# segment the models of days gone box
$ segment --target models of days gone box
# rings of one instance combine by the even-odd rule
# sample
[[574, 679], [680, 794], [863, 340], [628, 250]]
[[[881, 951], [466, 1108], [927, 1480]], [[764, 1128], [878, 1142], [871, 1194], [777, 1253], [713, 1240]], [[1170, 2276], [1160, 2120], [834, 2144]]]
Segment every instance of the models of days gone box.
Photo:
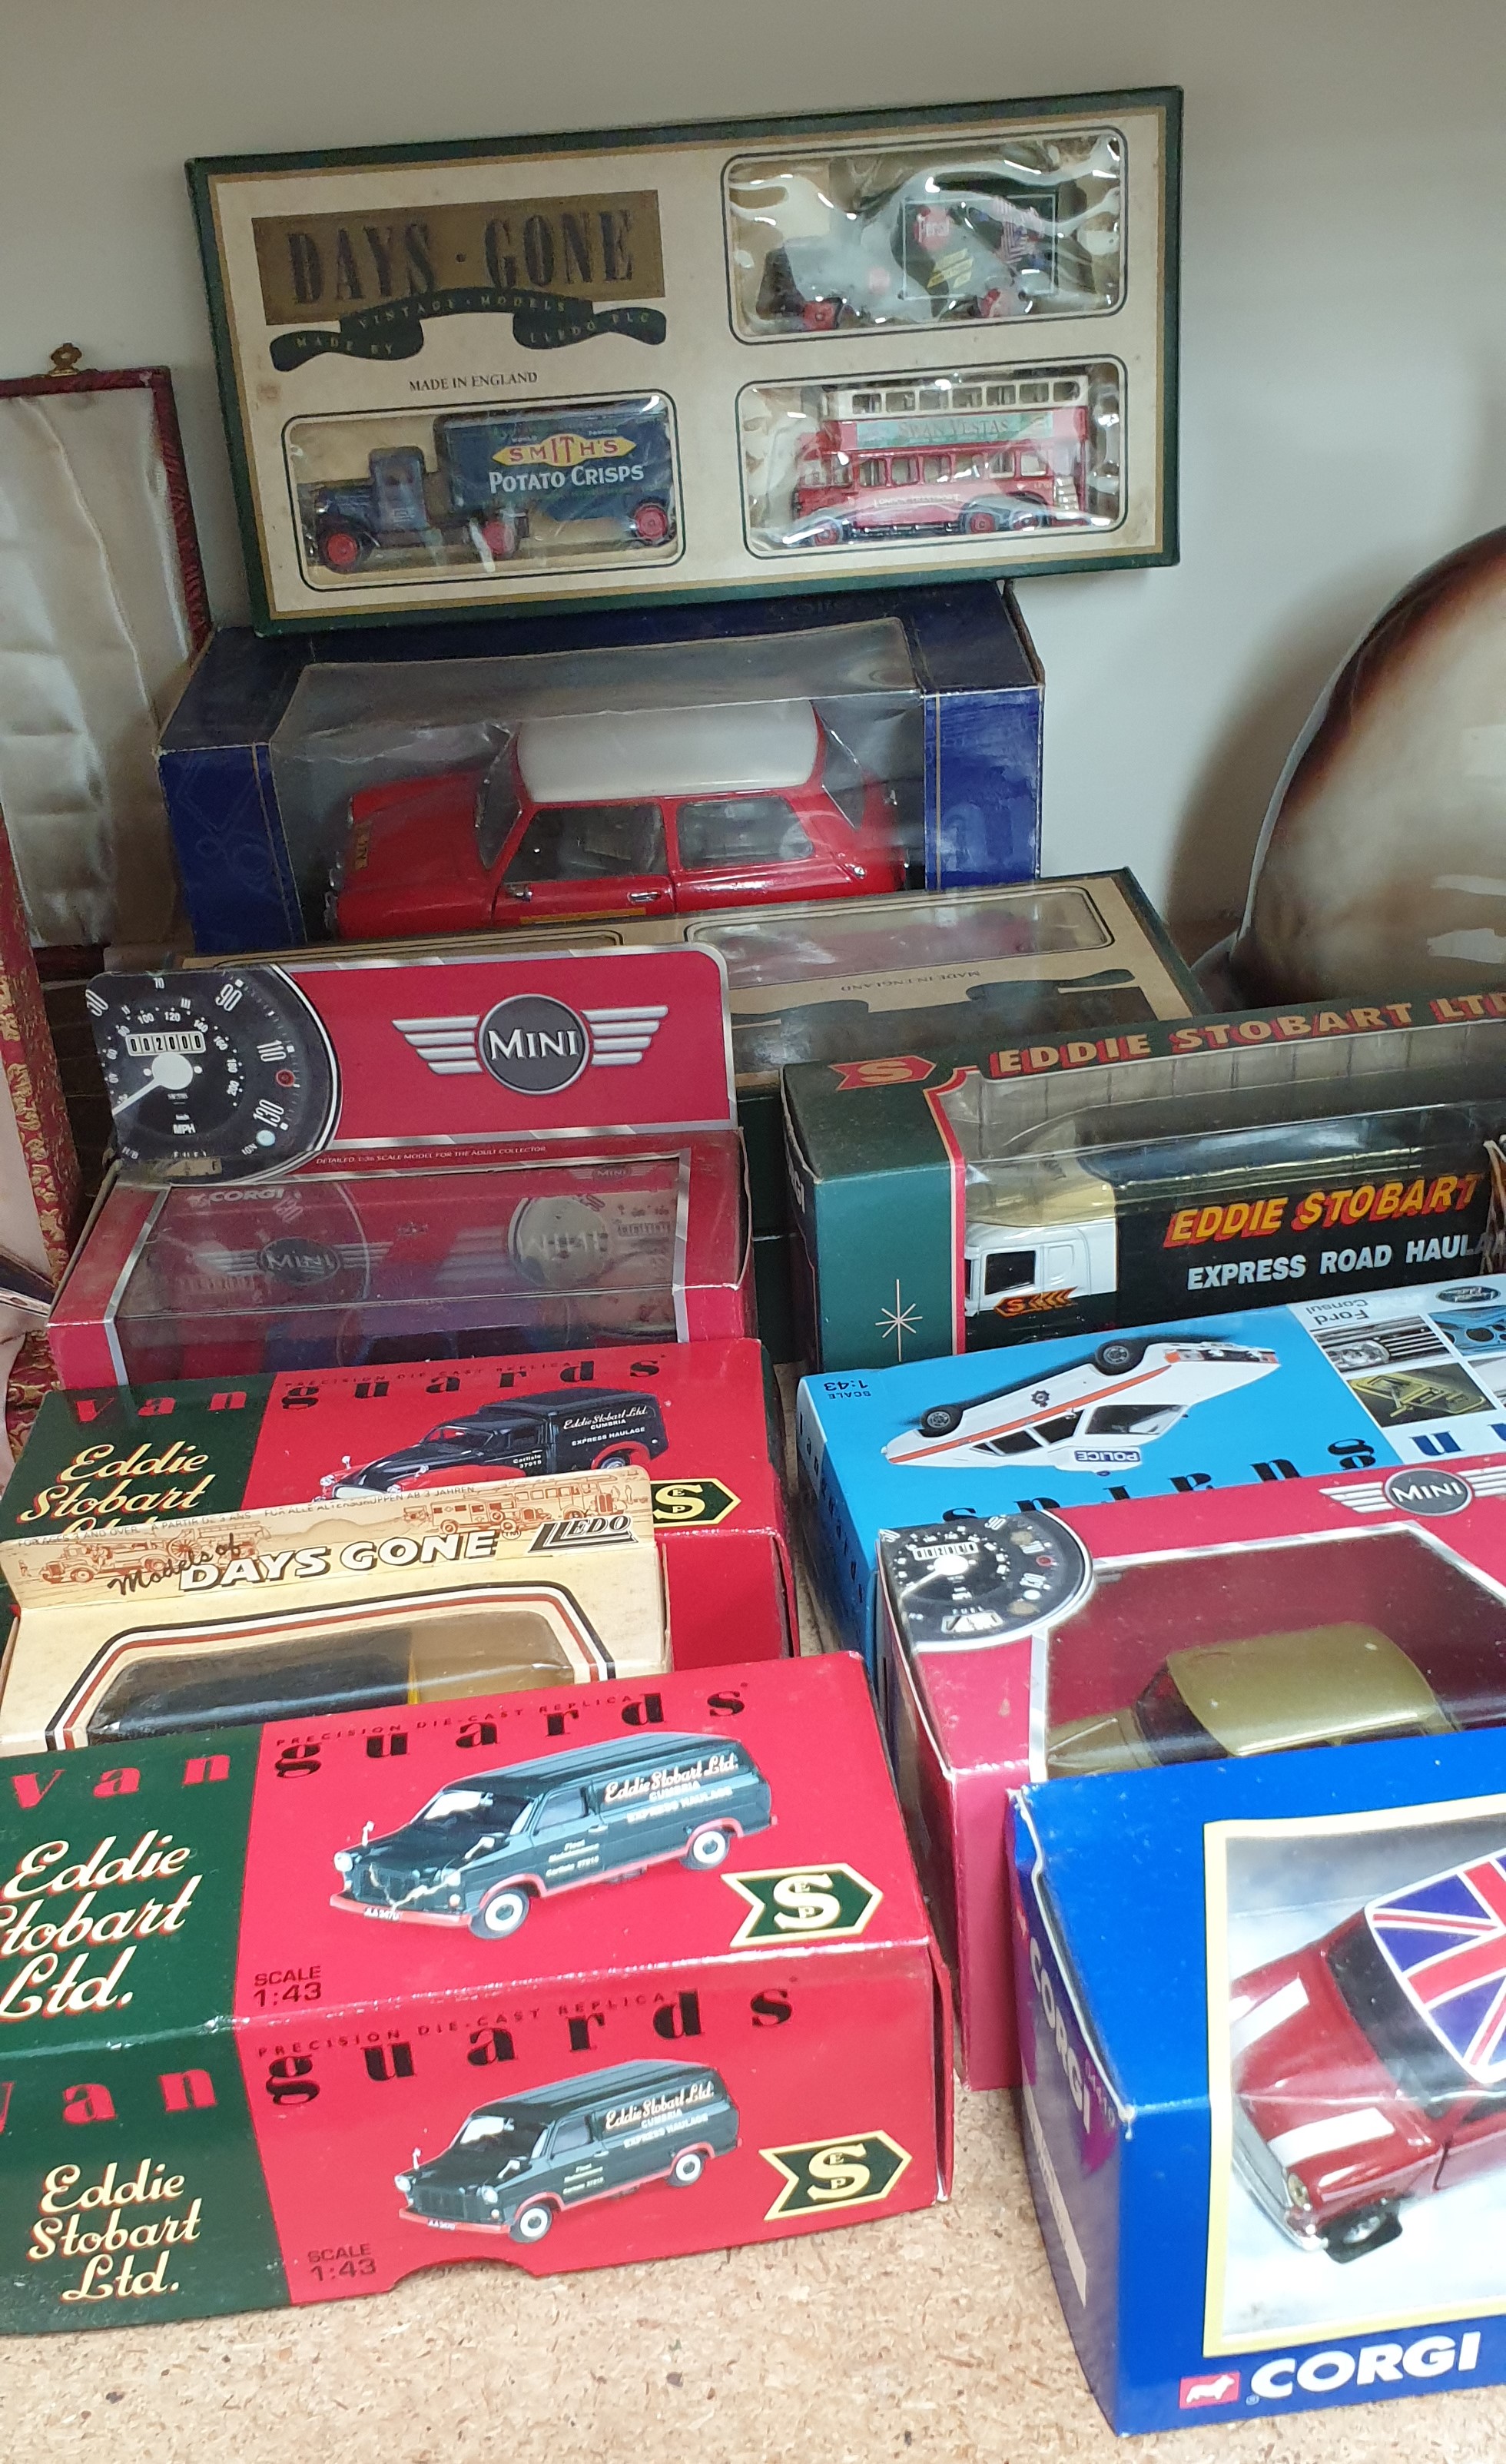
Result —
[[413, 1497], [385, 1497], [223, 1516], [124, 1532], [97, 1531], [0, 1543], [0, 1566], [17, 1607], [0, 1700], [0, 1755], [132, 1740], [181, 1730], [301, 1715], [311, 1720], [391, 1705], [423, 1705], [466, 1695], [660, 1674], [670, 1663], [647, 1475], [626, 1469]]
[[1023, 2136], [1039, 2219], [1063, 2311], [1091, 2387], [1116, 2430], [1132, 2433], [1471, 2387], [1506, 2379], [1506, 2264], [1501, 2256], [1506, 2149], [1502, 2013], [1506, 1986], [1506, 1757], [1495, 1730], [1267, 1758], [1029, 1790], [1015, 1806], [1016, 1953], [1024, 2061]]
[[419, 2266], [497, 2258], [537, 2276], [795, 2235], [926, 2207], [945, 2191], [950, 2145], [948, 2010], [860, 1670], [838, 1657], [298, 1722], [67, 1756], [5, 1790], [0, 1812], [0, 2013], [7, 2021], [8, 2124], [0, 2139], [0, 2326], [11, 2332], [63, 2330], [317, 2302], [384, 2290]]
[[[974, 2087], [1005, 2085], [1019, 2078], [1009, 1971], [1005, 1961], [1006, 1814], [1012, 1790], [1090, 1773], [1110, 1821], [1124, 1773], [1148, 1767], [1506, 1724], [1506, 1463], [1485, 1458], [1366, 1471], [1056, 1511], [1026, 1507], [890, 1532], [881, 1541], [878, 1695], [898, 1787], [928, 1901], [956, 1981], [963, 2078]], [[1123, 1833], [1118, 1853], [1150, 1853], [1150, 1835]], [[1495, 1746], [1506, 1775], [1506, 1725]]]
[[640, 1466], [650, 1477], [675, 1661], [681, 1668], [777, 1656], [789, 1649], [796, 1620], [782, 1483], [782, 1434], [760, 1347], [748, 1341], [431, 1363], [134, 1387], [109, 1386], [48, 1397], [0, 1507], [0, 1540], [138, 1530], [197, 1517], [347, 1499], [398, 1498], [450, 1488]]
[[1217, 1309], [1232, 1298], [1305, 1298], [1493, 1268], [1506, 1262], [1506, 1180], [1496, 1141], [1506, 1125], [1506, 993], [1465, 993], [1340, 1008], [1321, 1005], [1146, 1024], [1118, 1034], [987, 1048], [980, 1038], [973, 1066], [946, 1068], [923, 1046], [859, 1068], [806, 1066], [785, 1073], [786, 1126], [808, 1359], [835, 1372], [1007, 1344], [1045, 1331], [1095, 1331]]
[[803, 1518], [822, 1603], [842, 1643], [872, 1655], [874, 1566], [883, 1529], [1029, 1506], [1055, 1508], [1506, 1451], [1506, 1276], [1495, 1276], [1143, 1326], [1116, 1335], [1031, 1340], [999, 1359], [956, 1357], [805, 1379], [797, 1399], [797, 1448]]

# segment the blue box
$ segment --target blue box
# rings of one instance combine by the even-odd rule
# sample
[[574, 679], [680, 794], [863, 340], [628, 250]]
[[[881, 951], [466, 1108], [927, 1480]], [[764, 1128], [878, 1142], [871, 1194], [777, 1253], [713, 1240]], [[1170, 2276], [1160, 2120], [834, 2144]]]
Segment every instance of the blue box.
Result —
[[[1506, 2377], [1506, 2107], [1500, 2042], [1506, 1951], [1506, 1734], [1488, 1730], [1054, 1782], [1022, 1792], [1011, 1814], [1014, 1945], [1023, 2067], [1021, 2126], [1035, 2203], [1059, 2298], [1088, 2382], [1114, 2429], [1132, 2433], [1481, 2386]], [[1463, 1954], [1478, 1993], [1466, 2010], [1448, 1964]]]
[[230, 627], [211, 638], [164, 732], [157, 758], [195, 945], [205, 955], [279, 948], [322, 939], [322, 871], [291, 846], [280, 806], [271, 743], [301, 679], [316, 666], [493, 658], [704, 642], [744, 645], [798, 631], [892, 621], [902, 628], [923, 732], [922, 791], [925, 887], [950, 889], [1033, 879], [1039, 868], [1043, 676], [1008, 585], [989, 582], [478, 622], [385, 627], [269, 639]]
[[961, 1515], [988, 1516], [1018, 1507], [1066, 1507], [1506, 1451], [1506, 1277], [1489, 1277], [1015, 1345], [1003, 1353], [941, 1356], [881, 1370], [807, 1376], [797, 1395], [796, 1436], [802, 1515], [821, 1602], [842, 1645], [874, 1657], [874, 1577], [878, 1533]]

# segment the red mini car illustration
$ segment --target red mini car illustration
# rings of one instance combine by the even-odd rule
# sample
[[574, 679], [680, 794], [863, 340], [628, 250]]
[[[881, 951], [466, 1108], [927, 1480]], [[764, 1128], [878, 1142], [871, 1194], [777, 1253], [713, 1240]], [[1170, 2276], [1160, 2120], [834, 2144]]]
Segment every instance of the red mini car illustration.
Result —
[[1236, 1981], [1230, 2005], [1235, 2169], [1260, 2206], [1295, 2241], [1346, 2263], [1397, 2238], [1403, 2203], [1506, 2166], [1506, 1853], [1504, 1848], [1371, 1902], [1328, 1934]]
[[352, 798], [347, 841], [332, 879], [328, 922], [344, 938], [497, 929], [565, 920], [705, 910], [755, 901], [829, 899], [901, 890], [907, 878], [892, 788], [871, 778], [808, 699], [524, 719], [488, 769], [383, 783]]

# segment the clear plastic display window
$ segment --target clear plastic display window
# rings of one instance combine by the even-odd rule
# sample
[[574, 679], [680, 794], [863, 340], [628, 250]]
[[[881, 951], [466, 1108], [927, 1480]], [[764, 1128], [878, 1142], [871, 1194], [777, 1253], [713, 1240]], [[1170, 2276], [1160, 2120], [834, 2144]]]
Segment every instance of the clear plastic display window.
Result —
[[1015, 957], [1072, 955], [1108, 948], [1113, 938], [1087, 892], [1074, 890], [990, 894], [986, 907], [963, 898], [907, 899], [902, 913], [886, 907], [874, 916], [859, 909], [807, 910], [784, 922], [778, 915], [693, 927], [688, 937], [720, 950], [727, 961], [729, 983], [738, 994], [774, 987], [805, 986], [818, 999], [831, 979], [897, 975], [919, 969], [991, 964]]
[[313, 1177], [219, 1190], [166, 1190], [117, 1304], [114, 1326], [127, 1378], [372, 1364], [416, 1356], [470, 1356], [614, 1341], [673, 1341], [684, 1200], [680, 1160], [672, 1155], [583, 1165], [551, 1164], [435, 1174]]
[[1047, 1775], [1056, 1777], [1387, 1737], [1434, 1735], [1506, 1720], [1506, 1598], [1472, 1568], [1414, 1529], [1390, 1529], [1332, 1539], [1210, 1551], [1201, 1555], [1096, 1565], [1092, 1595], [1052, 1634], [1048, 1649], [1044, 1749]]
[[738, 404], [747, 543], [759, 554], [930, 542], [947, 535], [977, 539], [1115, 527], [1123, 511], [1122, 367], [1106, 360], [1047, 367], [1005, 366], [756, 383], [742, 389]]
[[1111, 312], [1123, 298], [1124, 143], [1116, 130], [1092, 127], [1040, 136], [960, 134], [925, 146], [741, 158], [727, 166], [725, 189], [734, 330], [745, 341], [765, 341], [836, 331], [925, 329], [935, 324], [1075, 317]]
[[294, 418], [283, 431], [283, 447], [304, 579], [316, 586], [386, 585], [408, 575], [467, 582], [513, 569], [565, 572], [607, 565], [673, 562], [682, 548], [674, 407], [666, 395], [653, 393], [544, 404], [512, 399], [457, 412], [388, 411]]

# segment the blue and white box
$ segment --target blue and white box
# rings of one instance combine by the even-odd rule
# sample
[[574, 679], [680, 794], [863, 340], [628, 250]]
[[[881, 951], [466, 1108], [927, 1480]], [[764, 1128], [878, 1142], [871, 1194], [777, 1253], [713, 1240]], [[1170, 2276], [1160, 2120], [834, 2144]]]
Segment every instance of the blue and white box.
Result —
[[1012, 1807], [1013, 1929], [1022, 2059], [1021, 2121], [1032, 2191], [1061, 2304], [1088, 2382], [1114, 2429], [1129, 2434], [1478, 2387], [1506, 2379], [1506, 1735], [1496, 1729], [1074, 1779], [1027, 1789]]
[[1506, 1277], [1486, 1277], [1019, 1345], [1004, 1352], [926, 1359], [885, 1370], [808, 1376], [798, 1391], [796, 1431], [802, 1513], [821, 1603], [841, 1644], [874, 1657], [874, 1573], [880, 1531], [1017, 1508], [1063, 1507], [1506, 1452]]
[[860, 730], [859, 759], [896, 784], [917, 887], [957, 889], [1030, 880], [1039, 871], [1043, 674], [1011, 589], [984, 582], [444, 624], [392, 625], [266, 640], [233, 627], [211, 638], [164, 732], [157, 759], [196, 950], [209, 955], [294, 946], [325, 938], [324, 898], [353, 788], [489, 760], [516, 707], [563, 709], [557, 678], [607, 696], [569, 707], [631, 707], [634, 672], [646, 674], [645, 703], [667, 708], [664, 667], [691, 674], [695, 700], [807, 694], [848, 711]]

